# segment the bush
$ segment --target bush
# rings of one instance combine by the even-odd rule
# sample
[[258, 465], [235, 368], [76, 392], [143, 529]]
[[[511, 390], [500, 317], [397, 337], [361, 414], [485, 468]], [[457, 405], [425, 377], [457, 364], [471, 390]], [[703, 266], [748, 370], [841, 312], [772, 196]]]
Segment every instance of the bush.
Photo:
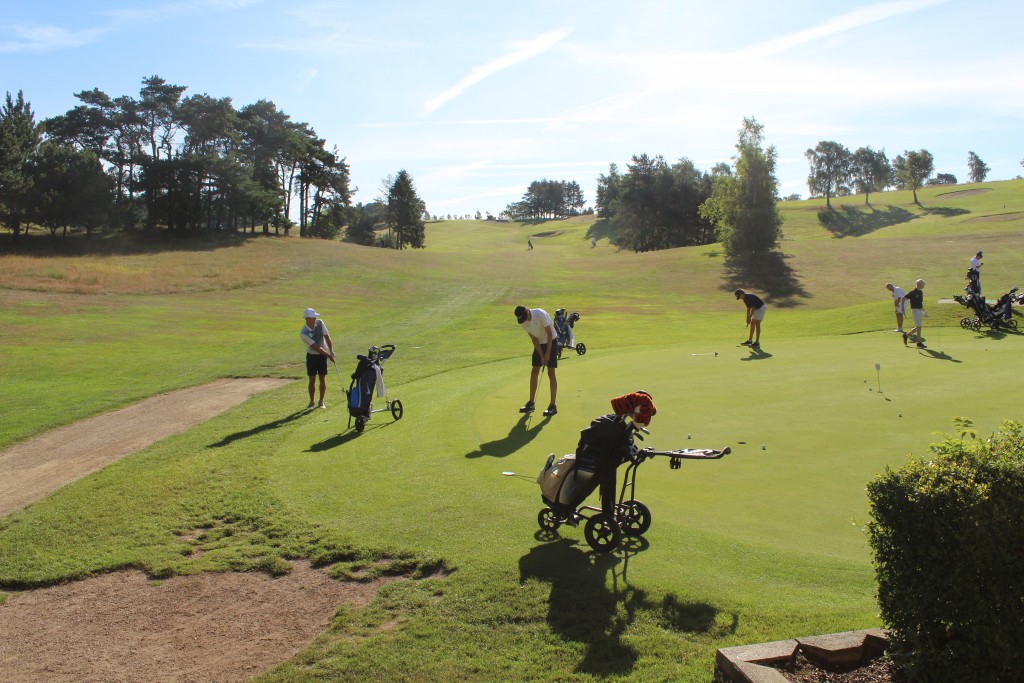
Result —
[[912, 457], [904, 467], [884, 472], [868, 485], [872, 519], [867, 528], [878, 580], [878, 597], [883, 621], [891, 629], [890, 653], [913, 682], [1007, 683], [1022, 680], [1024, 631], [1024, 444], [1020, 422], [1005, 422], [989, 439], [979, 439], [968, 419], [955, 419], [957, 434], [931, 446], [932, 460]]

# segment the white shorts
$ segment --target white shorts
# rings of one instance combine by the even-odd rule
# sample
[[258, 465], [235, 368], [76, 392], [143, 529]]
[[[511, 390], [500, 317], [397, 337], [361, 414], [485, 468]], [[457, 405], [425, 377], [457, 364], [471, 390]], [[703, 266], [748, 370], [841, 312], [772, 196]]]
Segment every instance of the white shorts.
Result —
[[895, 313], [905, 313], [907, 304], [906, 301], [900, 300], [902, 301], [897, 302], [895, 306]]
[[919, 328], [922, 326], [924, 314], [924, 309], [918, 308], [912, 308], [911, 310], [914, 322], [914, 326]]
[[756, 309], [752, 315], [751, 319], [754, 320], [761, 321], [764, 319], [766, 312], [766, 303], [760, 307], [761, 308]]

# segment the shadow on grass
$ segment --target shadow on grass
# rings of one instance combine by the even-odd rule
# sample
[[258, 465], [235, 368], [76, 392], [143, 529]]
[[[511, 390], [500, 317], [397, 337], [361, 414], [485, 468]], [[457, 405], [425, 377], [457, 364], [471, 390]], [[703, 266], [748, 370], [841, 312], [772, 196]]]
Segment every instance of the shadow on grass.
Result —
[[507, 436], [496, 440], [480, 444], [478, 449], [466, 454], [465, 458], [476, 458], [484, 456], [499, 457], [505, 457], [514, 453], [534, 439], [540, 432], [541, 428], [550, 421], [551, 417], [544, 417], [534, 425], [530, 426], [532, 414], [523, 414], [512, 427]]
[[922, 206], [921, 208], [924, 213], [932, 215], [936, 215], [942, 217], [952, 217], [959, 216], [971, 213], [971, 211], [963, 208], [945, 207], [928, 207]]
[[[312, 445], [305, 452], [320, 452], [330, 450], [356, 438], [360, 435], [350, 423], [346, 423], [345, 431], [339, 434]], [[375, 422], [371, 420], [364, 427], [364, 431], [369, 431], [386, 428], [390, 425], [394, 424], [398, 420], [381, 421]]]
[[811, 298], [811, 294], [804, 289], [795, 272], [786, 261], [792, 257], [777, 251], [771, 251], [754, 255], [728, 258], [725, 264], [725, 284], [720, 288], [731, 293], [736, 289], [742, 288], [759, 294], [763, 293], [770, 301], [770, 305], [785, 308], [796, 306], [800, 299]]
[[769, 359], [773, 357], [773, 354], [767, 352], [761, 349], [750, 349], [747, 347], [749, 350], [749, 355], [740, 359], [742, 361], [753, 361]]
[[955, 363], [961, 363], [964, 362], [951, 356], [941, 351], [937, 351], [933, 349], [923, 349], [922, 355], [935, 359], [949, 361]]
[[218, 441], [209, 445], [210, 448], [217, 448], [226, 446], [236, 441], [278, 428], [295, 420], [309, 412], [303, 409], [289, 415], [253, 428], [229, 434]]
[[888, 205], [883, 208], [876, 208], [868, 204], [866, 212], [863, 207], [844, 205], [838, 210], [834, 207], [822, 207], [818, 212], [819, 223], [836, 237], [856, 237], [866, 235], [883, 228], [902, 223], [908, 222], [918, 217], [913, 213], [903, 208]]
[[[708, 633], [724, 629], [715, 622], [719, 610], [707, 603], [682, 601], [672, 592], [659, 599], [652, 598], [646, 591], [632, 587], [626, 579], [629, 556], [647, 549], [649, 543], [641, 537], [624, 539], [619, 553], [602, 554], [583, 550], [578, 541], [560, 538], [534, 547], [519, 560], [520, 582], [532, 579], [550, 583], [547, 621], [552, 631], [563, 638], [584, 644], [588, 649], [576, 668], [577, 672], [595, 676], [622, 676], [631, 674], [640, 654], [633, 646], [623, 641], [623, 635], [640, 616], [645, 621], [653, 620], [664, 629], [689, 633]], [[722, 636], [737, 629], [738, 619], [734, 614], [731, 626], [726, 626]]]
[[242, 246], [251, 240], [273, 238], [274, 234], [248, 233], [229, 231], [204, 231], [186, 234], [173, 233], [165, 229], [147, 231], [141, 230], [129, 232], [119, 231], [96, 233], [90, 239], [83, 233], [71, 233], [67, 238], [61, 237], [51, 238], [48, 232], [44, 234], [34, 232], [21, 235], [16, 241], [11, 234], [0, 234], [0, 252], [46, 257], [58, 257], [94, 255], [106, 255], [110, 256], [152, 254], [168, 251], [211, 251], [224, 248]]

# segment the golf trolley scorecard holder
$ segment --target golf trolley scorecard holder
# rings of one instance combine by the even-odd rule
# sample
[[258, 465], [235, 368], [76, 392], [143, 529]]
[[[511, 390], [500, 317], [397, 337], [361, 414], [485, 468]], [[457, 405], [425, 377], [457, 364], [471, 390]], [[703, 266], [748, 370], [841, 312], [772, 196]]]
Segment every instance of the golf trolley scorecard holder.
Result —
[[[599, 507], [583, 504], [585, 500], [599, 485], [595, 471], [581, 466], [572, 453], [557, 460], [551, 454], [538, 479], [542, 492], [542, 499], [546, 506], [538, 514], [538, 523], [542, 531], [556, 531], [561, 525], [576, 526], [584, 519], [584, 536], [589, 546], [596, 552], [607, 553], [619, 547], [624, 537], [640, 537], [651, 527], [652, 515], [648, 506], [636, 498], [636, 483], [639, 467], [648, 460], [658, 457], [668, 457], [670, 470], [680, 469], [683, 460], [717, 460], [731, 453], [731, 448], [713, 449], [682, 449], [665, 451], [646, 448], [637, 450], [634, 446], [629, 457], [623, 464], [628, 463], [623, 472], [623, 480], [611, 515]], [[643, 438], [638, 432], [650, 433], [634, 424], [630, 428], [637, 438]], [[612, 470], [612, 486], [614, 486], [614, 470]]]
[[[383, 379], [383, 365], [393, 354], [396, 347], [392, 343], [383, 345], [370, 347], [366, 355], [356, 355], [358, 364], [351, 376], [351, 383], [346, 392], [349, 416], [348, 428], [352, 427], [354, 422], [356, 432], [361, 433], [373, 413], [390, 412], [395, 421], [400, 420], [404, 412], [402, 402], [397, 399], [389, 399]], [[384, 407], [374, 409], [371, 402], [375, 394], [384, 399]]]

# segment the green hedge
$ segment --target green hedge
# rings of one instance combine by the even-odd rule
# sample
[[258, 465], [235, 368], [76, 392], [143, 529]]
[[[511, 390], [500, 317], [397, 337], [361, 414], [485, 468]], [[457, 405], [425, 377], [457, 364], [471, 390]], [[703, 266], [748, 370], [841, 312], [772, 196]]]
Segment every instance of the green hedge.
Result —
[[912, 682], [1007, 683], [1024, 680], [1024, 441], [1020, 422], [1006, 422], [988, 439], [978, 438], [967, 419], [957, 418], [957, 434], [931, 446], [932, 459], [912, 458], [902, 468], [887, 471], [868, 484], [872, 519], [867, 529], [874, 556], [882, 620], [891, 630], [890, 653]]

